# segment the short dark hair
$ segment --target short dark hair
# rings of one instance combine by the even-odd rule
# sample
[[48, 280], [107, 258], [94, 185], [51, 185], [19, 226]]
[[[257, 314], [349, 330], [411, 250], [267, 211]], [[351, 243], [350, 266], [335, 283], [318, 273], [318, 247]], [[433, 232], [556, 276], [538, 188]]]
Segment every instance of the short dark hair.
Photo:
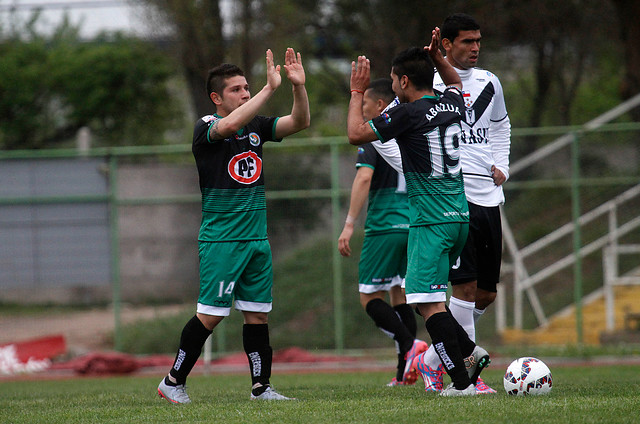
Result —
[[434, 66], [427, 51], [419, 47], [410, 47], [397, 55], [392, 62], [392, 72], [399, 77], [406, 75], [415, 87], [420, 90], [433, 89]]
[[387, 104], [392, 102], [395, 97], [395, 94], [392, 88], [392, 81], [387, 78], [379, 78], [381, 79], [376, 79], [371, 82], [367, 90], [367, 91], [371, 90], [372, 97], [384, 100]]
[[474, 18], [469, 15], [462, 13], [457, 13], [447, 17], [441, 27], [441, 38], [450, 40], [452, 43], [461, 31], [473, 31], [480, 30], [480, 26]]
[[230, 64], [224, 63], [209, 70], [206, 85], [207, 94], [210, 95], [213, 91], [221, 95], [225, 87], [225, 80], [235, 76], [244, 76], [243, 71], [238, 66]]

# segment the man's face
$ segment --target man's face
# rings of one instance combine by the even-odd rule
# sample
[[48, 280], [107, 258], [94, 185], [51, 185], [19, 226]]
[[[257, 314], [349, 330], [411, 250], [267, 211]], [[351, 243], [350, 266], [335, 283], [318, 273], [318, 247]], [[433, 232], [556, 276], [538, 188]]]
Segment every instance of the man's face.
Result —
[[458, 36], [452, 42], [449, 40], [443, 40], [443, 47], [445, 47], [447, 60], [455, 67], [459, 69], [469, 69], [476, 66], [479, 54], [481, 37], [480, 30], [469, 30], [465, 31], [460, 31]]
[[401, 84], [400, 77], [394, 73], [394, 70], [392, 69], [390, 74], [392, 81], [392, 88], [395, 94], [398, 98], [400, 102], [405, 102], [406, 100]]
[[218, 102], [215, 102], [218, 111], [223, 111], [227, 114], [238, 108], [240, 106], [248, 101], [251, 97], [249, 90], [249, 86], [244, 76], [237, 75], [229, 78], [225, 80], [225, 86], [220, 96], [218, 96]]
[[372, 90], [369, 89], [365, 91], [363, 99], [362, 109], [364, 120], [368, 121], [379, 115], [382, 111], [377, 101], [372, 95]]

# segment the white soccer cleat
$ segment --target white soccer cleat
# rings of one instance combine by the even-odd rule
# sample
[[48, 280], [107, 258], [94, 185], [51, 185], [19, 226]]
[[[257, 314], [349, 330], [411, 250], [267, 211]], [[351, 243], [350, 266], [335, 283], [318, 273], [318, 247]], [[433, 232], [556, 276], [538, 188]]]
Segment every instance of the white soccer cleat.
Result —
[[385, 385], [388, 387], [402, 386], [405, 385], [403, 381], [399, 381], [395, 378], [397, 377], [393, 377], [391, 381]]
[[491, 361], [488, 352], [484, 349], [476, 345], [471, 355], [464, 359], [464, 363], [468, 373], [468, 375], [472, 383], [475, 384], [481, 372], [484, 368], [488, 367]]
[[459, 390], [455, 388], [453, 383], [450, 383], [439, 395], [447, 397], [466, 396], [473, 396], [477, 395], [475, 387], [472, 383], [466, 388], [462, 390]]
[[186, 391], [186, 386], [184, 385], [171, 386], [166, 384], [164, 377], [158, 387], [158, 392], [160, 396], [168, 401], [173, 404], [185, 404], [192, 403]]
[[291, 398], [284, 396], [280, 394], [269, 386], [268, 386], [265, 391], [261, 394], [257, 396], [253, 395], [253, 392], [251, 395], [251, 400], [296, 400], [296, 398]]

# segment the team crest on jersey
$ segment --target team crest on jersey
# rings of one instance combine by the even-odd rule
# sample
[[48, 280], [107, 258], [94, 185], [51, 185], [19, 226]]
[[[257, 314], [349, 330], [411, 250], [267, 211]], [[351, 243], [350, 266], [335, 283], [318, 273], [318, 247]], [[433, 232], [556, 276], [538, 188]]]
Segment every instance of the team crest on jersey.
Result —
[[466, 110], [466, 120], [467, 124], [472, 125], [475, 123], [476, 119], [475, 115], [475, 111], [473, 108], [469, 107]]
[[463, 96], [465, 104], [466, 107], [469, 108], [471, 107], [473, 103], [471, 97], [471, 93], [467, 92], [463, 92]]
[[251, 132], [249, 135], [249, 141], [252, 146], [259, 146], [260, 144], [260, 138], [258, 134], [254, 132]]
[[261, 174], [262, 161], [256, 153], [252, 151], [244, 152], [233, 157], [228, 164], [228, 173], [234, 180], [242, 184], [251, 184], [258, 180]]
[[381, 116], [382, 116], [384, 120], [387, 124], [391, 122], [391, 119], [388, 113], [382, 113]]

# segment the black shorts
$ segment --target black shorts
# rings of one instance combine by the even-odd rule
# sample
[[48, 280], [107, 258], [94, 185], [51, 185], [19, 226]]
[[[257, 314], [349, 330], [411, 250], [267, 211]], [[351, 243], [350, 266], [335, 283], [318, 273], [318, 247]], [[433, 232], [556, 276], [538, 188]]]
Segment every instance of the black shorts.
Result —
[[452, 285], [467, 283], [473, 281], [477, 281], [477, 287], [490, 292], [497, 292], [497, 285], [499, 281], [502, 255], [502, 233], [499, 207], [487, 207], [479, 206], [469, 202], [470, 221], [469, 226], [469, 233], [467, 241], [460, 256], [450, 271], [449, 276]]

